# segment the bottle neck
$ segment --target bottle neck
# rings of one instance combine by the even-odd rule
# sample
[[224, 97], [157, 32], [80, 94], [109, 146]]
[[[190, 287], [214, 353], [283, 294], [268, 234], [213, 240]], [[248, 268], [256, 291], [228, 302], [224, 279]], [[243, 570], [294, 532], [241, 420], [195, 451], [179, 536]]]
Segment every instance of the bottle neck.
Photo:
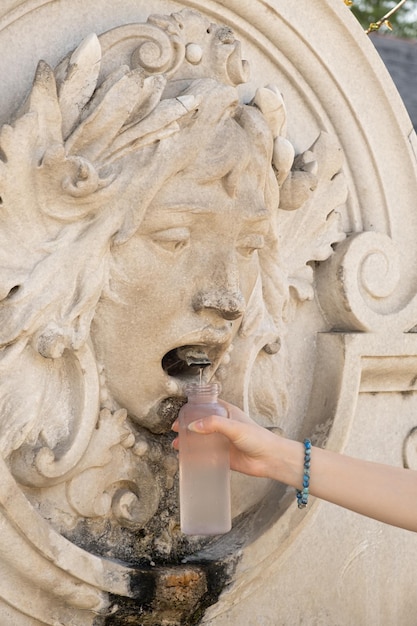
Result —
[[201, 384], [197, 383], [191, 383], [186, 386], [186, 391], [188, 402], [195, 403], [201, 403], [216, 402], [218, 398], [219, 388], [218, 384], [216, 383]]

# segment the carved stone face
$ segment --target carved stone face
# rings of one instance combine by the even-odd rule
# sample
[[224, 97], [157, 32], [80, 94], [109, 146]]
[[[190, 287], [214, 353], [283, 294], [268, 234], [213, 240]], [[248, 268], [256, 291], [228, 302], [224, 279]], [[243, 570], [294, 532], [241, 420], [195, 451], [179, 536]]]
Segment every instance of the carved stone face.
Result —
[[102, 298], [96, 310], [92, 334], [98, 358], [104, 369], [108, 388], [119, 405], [126, 408], [139, 423], [156, 432], [169, 427], [169, 421], [161, 428], [156, 410], [164, 398], [184, 395], [184, 383], [199, 372], [197, 368], [178, 368], [171, 358], [178, 348], [185, 346], [201, 346], [213, 364], [203, 371], [206, 378], [211, 377], [222, 360], [236, 334], [259, 272], [257, 249], [262, 248], [270, 223], [270, 215], [265, 207], [261, 192], [247, 173], [239, 179], [233, 198], [226, 190], [221, 180], [205, 183], [199, 182], [183, 172], [171, 179], [157, 194], [149, 207], [138, 231], [128, 242], [114, 249], [110, 294]]

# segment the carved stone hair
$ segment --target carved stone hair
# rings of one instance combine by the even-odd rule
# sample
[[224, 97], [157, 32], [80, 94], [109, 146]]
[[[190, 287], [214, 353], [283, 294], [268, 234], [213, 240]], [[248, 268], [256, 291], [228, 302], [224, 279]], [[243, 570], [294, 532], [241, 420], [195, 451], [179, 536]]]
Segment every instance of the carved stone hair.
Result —
[[[38, 65], [32, 90], [12, 125], [3, 125], [0, 134], [0, 251], [2, 271], [0, 282], [0, 332], [3, 422], [12, 424], [17, 437], [8, 436], [8, 450], [18, 447], [47, 402], [48, 388], [44, 379], [60, 378], [57, 366], [43, 362], [41, 357], [58, 361], [65, 351], [79, 351], [87, 342], [97, 302], [108, 282], [112, 247], [125, 243], [137, 230], [153, 196], [175, 173], [192, 168], [196, 176], [221, 179], [228, 193], [233, 194], [238, 177], [249, 168], [273, 213], [279, 202], [278, 184], [284, 181], [293, 161], [293, 147], [279, 134], [285, 125], [285, 112], [280, 95], [272, 89], [260, 90], [251, 106], [239, 104], [236, 85], [247, 77], [247, 66], [240, 56], [240, 47], [229, 28], [215, 26], [191, 10], [167, 17], [151, 17], [146, 24], [122, 27], [100, 37], [91, 35], [53, 70], [43, 60]], [[29, 399], [9, 401], [26, 370], [34, 381], [36, 368], [40, 376], [29, 408]], [[283, 292], [277, 300], [277, 285], [272, 286], [271, 275], [264, 288], [272, 326], [281, 319]], [[116, 67], [109, 60], [115, 56], [115, 41], [128, 41], [133, 27], [135, 47]], [[266, 250], [261, 261], [269, 274], [273, 268]], [[277, 250], [272, 222], [270, 249]], [[188, 146], [199, 146], [200, 160]], [[48, 378], [41, 374], [47, 367]]]
[[[54, 376], [59, 389], [59, 366], [52, 362], [86, 347], [97, 303], [109, 281], [113, 248], [124, 243], [137, 231], [144, 214], [157, 191], [176, 173], [191, 168], [196, 178], [221, 179], [228, 193], [233, 195], [238, 178], [244, 171], [255, 177], [271, 215], [271, 229], [267, 244], [259, 253], [262, 282], [258, 297], [264, 305], [246, 310], [239, 335], [248, 335], [255, 319], [264, 316], [265, 342], [275, 342], [265, 352], [278, 350], [283, 328], [283, 314], [288, 299], [289, 281], [279, 264], [276, 208], [291, 210], [305, 203], [317, 185], [313, 151], [297, 157], [293, 171], [294, 150], [286, 135], [286, 113], [280, 93], [273, 87], [258, 89], [251, 104], [240, 104], [236, 86], [248, 78], [247, 62], [241, 60], [240, 45], [229, 28], [214, 25], [197, 13], [187, 10], [168, 16], [151, 16], [146, 24], [122, 26], [100, 36], [91, 35], [53, 70], [43, 60], [38, 65], [32, 90], [12, 125], [3, 125], [0, 134], [0, 356], [2, 424], [15, 432], [8, 436], [7, 450], [17, 448], [37, 421], [52, 392]], [[32, 399], [13, 397], [29, 370], [35, 388]], [[310, 269], [305, 267], [311, 247], [302, 246], [294, 257], [301, 265], [304, 283]], [[281, 391], [273, 392], [262, 413], [276, 412]], [[326, 205], [322, 213], [334, 242], [335, 235]], [[283, 379], [279, 358], [274, 360], [275, 378]], [[334, 186], [334, 170], [324, 173]], [[59, 441], [59, 427], [49, 438]], [[188, 148], [198, 145], [199, 155]], [[41, 430], [40, 426], [33, 431], [34, 439]], [[63, 416], [60, 429], [67, 428]]]
[[[96, 36], [90, 36], [54, 72], [45, 62], [39, 63], [31, 93], [13, 126], [3, 125], [0, 136], [0, 183], [2, 202], [0, 242], [3, 268], [0, 289], [0, 347], [21, 340], [31, 340], [36, 350], [45, 357], [59, 357], [65, 348], [77, 349], [86, 341], [95, 307], [106, 280], [106, 260], [110, 247], [126, 241], [136, 230], [149, 203], [157, 191], [171, 176], [195, 163], [195, 154], [187, 146], [197, 144], [203, 152], [219, 128], [225, 149], [216, 149], [213, 161], [231, 192], [238, 165], [241, 169], [248, 166], [250, 153], [236, 158], [244, 142], [237, 132], [237, 126], [249, 133], [252, 146], [251, 165], [257, 155], [272, 163], [272, 136], [258, 109], [239, 105], [235, 87], [210, 77], [173, 81], [174, 97], [167, 97], [167, 75], [151, 75], [142, 67], [120, 66], [104, 76], [100, 73], [101, 45]], [[178, 25], [190, 22], [194, 29], [208, 26], [201, 16], [186, 11], [176, 17], [153, 19]], [[220, 28], [215, 43], [228, 47], [233, 43], [234, 58], [236, 45], [229, 31]], [[256, 168], [265, 179], [260, 182], [264, 187], [273, 170], [264, 166]], [[215, 68], [227, 77], [223, 58]], [[57, 273], [58, 267], [65, 267], [65, 284]], [[159, 26], [143, 25], [161, 35]], [[268, 197], [278, 201], [278, 188]], [[141, 61], [141, 54], [136, 51], [131, 58]]]

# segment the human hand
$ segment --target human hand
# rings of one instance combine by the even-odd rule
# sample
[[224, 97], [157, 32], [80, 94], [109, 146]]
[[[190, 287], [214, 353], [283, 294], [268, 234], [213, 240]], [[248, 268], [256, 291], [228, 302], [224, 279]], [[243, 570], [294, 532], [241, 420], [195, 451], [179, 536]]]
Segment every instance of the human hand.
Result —
[[[221, 433], [230, 441], [230, 459], [231, 469], [250, 475], [262, 477], [272, 477], [274, 468], [279, 457], [277, 447], [280, 438], [276, 435], [259, 425], [237, 407], [222, 400], [221, 402], [228, 412], [229, 417], [213, 415], [199, 419], [192, 423], [187, 427], [194, 432], [204, 434]], [[174, 431], [178, 432], [178, 420], [171, 426]], [[173, 442], [174, 449], [178, 449], [178, 437]]]

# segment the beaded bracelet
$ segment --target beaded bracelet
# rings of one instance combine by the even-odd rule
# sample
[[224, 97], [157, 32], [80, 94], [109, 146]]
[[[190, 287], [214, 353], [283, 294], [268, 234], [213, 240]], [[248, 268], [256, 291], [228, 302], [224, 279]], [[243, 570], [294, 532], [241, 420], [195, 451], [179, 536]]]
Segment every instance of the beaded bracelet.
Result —
[[309, 490], [310, 474], [311, 452], [311, 443], [310, 439], [304, 439], [304, 455], [303, 478], [303, 486], [302, 490], [296, 490], [296, 495], [298, 507], [301, 509], [306, 507], [308, 503]]

